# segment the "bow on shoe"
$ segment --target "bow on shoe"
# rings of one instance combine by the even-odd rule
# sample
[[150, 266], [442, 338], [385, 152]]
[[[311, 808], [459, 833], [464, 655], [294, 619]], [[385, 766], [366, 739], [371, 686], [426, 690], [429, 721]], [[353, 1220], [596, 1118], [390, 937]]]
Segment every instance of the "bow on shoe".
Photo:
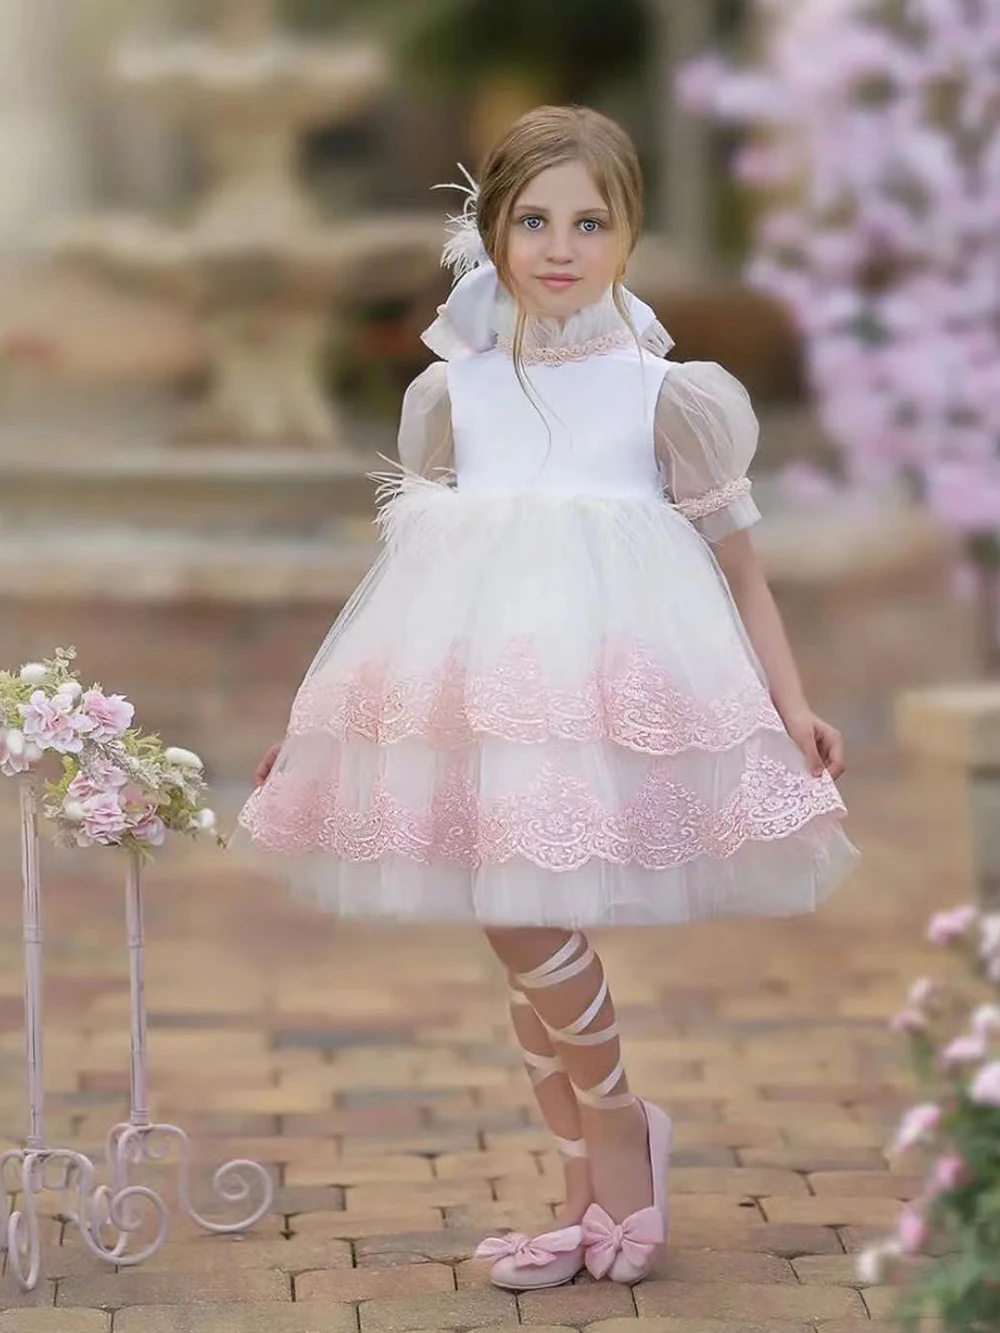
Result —
[[474, 1252], [474, 1258], [496, 1260], [512, 1256], [518, 1264], [528, 1267], [543, 1267], [553, 1262], [558, 1255], [571, 1252], [583, 1244], [581, 1227], [577, 1225], [529, 1238], [526, 1234], [513, 1232], [501, 1237], [490, 1237], [481, 1242]]
[[621, 1252], [630, 1263], [639, 1268], [645, 1265], [658, 1245], [663, 1243], [665, 1236], [662, 1216], [658, 1208], [648, 1207], [631, 1214], [622, 1224], [616, 1224], [606, 1211], [595, 1203], [590, 1205], [582, 1220], [582, 1229], [586, 1268], [596, 1280], [606, 1276], [617, 1254]]

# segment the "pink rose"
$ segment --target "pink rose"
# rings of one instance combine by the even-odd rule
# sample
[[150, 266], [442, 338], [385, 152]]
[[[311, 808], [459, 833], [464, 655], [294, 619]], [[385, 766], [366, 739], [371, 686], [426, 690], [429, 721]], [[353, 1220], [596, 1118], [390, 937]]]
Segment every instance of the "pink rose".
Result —
[[932, 1189], [934, 1193], [953, 1190], [959, 1188], [972, 1178], [971, 1168], [965, 1159], [961, 1155], [952, 1153], [939, 1158], [935, 1164], [932, 1176]]
[[995, 1061], [980, 1069], [970, 1087], [970, 1097], [974, 1103], [1000, 1108], [1000, 1061]]
[[948, 945], [956, 940], [966, 936], [979, 918], [978, 910], [973, 905], [963, 905], [953, 909], [937, 913], [932, 918], [929, 924], [927, 937], [932, 944], [940, 946]]
[[82, 748], [81, 729], [76, 726], [70, 715], [73, 704], [66, 696], [56, 696], [50, 701], [42, 690], [33, 693], [28, 704], [19, 704], [18, 708], [23, 718], [23, 731], [26, 739], [34, 741], [40, 748], [54, 750], [60, 753], [79, 753]]
[[134, 714], [134, 706], [119, 694], [107, 696], [100, 691], [92, 689], [83, 694], [80, 706], [81, 712], [92, 721], [91, 738], [96, 741], [106, 741], [120, 736], [131, 724]]
[[905, 1113], [898, 1130], [891, 1151], [902, 1152], [922, 1141], [926, 1141], [938, 1128], [943, 1117], [942, 1108], [934, 1103], [924, 1103], [911, 1108]]
[[927, 1223], [922, 1214], [914, 1207], [908, 1206], [903, 1211], [899, 1219], [897, 1227], [897, 1234], [903, 1253], [912, 1255], [918, 1253], [927, 1241], [928, 1235]]
[[114, 793], [100, 793], [82, 801], [83, 815], [76, 833], [78, 846], [87, 846], [97, 843], [104, 845], [112, 845], [118, 842], [127, 825], [126, 817], [120, 806]]
[[946, 1066], [977, 1063], [986, 1055], [986, 1040], [980, 1033], [969, 1033], [956, 1038], [949, 1043], [942, 1053], [941, 1059]]

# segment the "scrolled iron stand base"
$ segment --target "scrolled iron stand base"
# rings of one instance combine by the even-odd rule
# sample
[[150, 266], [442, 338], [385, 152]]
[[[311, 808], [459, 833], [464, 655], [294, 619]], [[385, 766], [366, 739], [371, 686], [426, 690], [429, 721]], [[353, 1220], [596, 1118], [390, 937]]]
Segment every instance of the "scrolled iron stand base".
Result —
[[[140, 1186], [118, 1196], [114, 1210], [105, 1208], [100, 1197], [95, 1165], [80, 1151], [47, 1145], [44, 1130], [44, 1086], [42, 1052], [42, 943], [40, 865], [36, 781], [30, 773], [18, 778], [20, 812], [24, 965], [24, 1007], [29, 1126], [26, 1147], [5, 1151], [0, 1158], [0, 1252], [7, 1252], [9, 1270], [24, 1291], [36, 1287], [41, 1270], [41, 1234], [38, 1210], [39, 1194], [66, 1194], [66, 1213], [77, 1226], [85, 1244], [99, 1258], [114, 1264], [131, 1262], [126, 1256], [130, 1235], [141, 1223], [142, 1201], [149, 1205], [157, 1217], [157, 1232], [165, 1235], [166, 1217], [151, 1192]], [[115, 1233], [107, 1242], [104, 1237], [110, 1227]]]
[[144, 922], [140, 860], [133, 854], [129, 859], [126, 887], [126, 922], [130, 960], [130, 983], [132, 1022], [131, 1051], [131, 1120], [114, 1125], [107, 1135], [108, 1185], [98, 1192], [111, 1220], [131, 1220], [126, 1203], [135, 1187], [128, 1184], [130, 1168], [144, 1163], [161, 1162], [169, 1156], [171, 1145], [179, 1146], [177, 1200], [181, 1212], [206, 1231], [221, 1234], [237, 1233], [253, 1226], [269, 1211], [273, 1198], [273, 1181], [263, 1166], [248, 1159], [235, 1159], [217, 1168], [212, 1179], [213, 1194], [225, 1205], [243, 1205], [259, 1191], [259, 1200], [248, 1215], [231, 1222], [212, 1221], [198, 1212], [191, 1201], [189, 1188], [192, 1151], [188, 1134], [176, 1124], [151, 1123], [148, 1108], [147, 1050], [143, 960]]
[[[250, 1228], [267, 1213], [273, 1198], [273, 1182], [261, 1164], [236, 1158], [217, 1169], [212, 1179], [215, 1196], [226, 1205], [245, 1204], [259, 1188], [260, 1200], [249, 1214], [229, 1223], [213, 1221], [196, 1212], [189, 1194], [191, 1151], [189, 1136], [176, 1125], [150, 1123], [147, 1105], [146, 1018], [143, 973], [144, 934], [139, 860], [130, 855], [126, 889], [126, 914], [130, 955], [132, 1028], [131, 1055], [131, 1114], [129, 1122], [113, 1126], [107, 1137], [107, 1184], [99, 1183], [94, 1163], [80, 1151], [47, 1145], [44, 1133], [44, 1084], [42, 1064], [42, 942], [37, 789], [34, 777], [28, 773], [18, 779], [20, 798], [25, 978], [25, 1030], [29, 1125], [26, 1146], [0, 1154], [0, 1252], [8, 1255], [7, 1269], [25, 1291], [35, 1289], [41, 1272], [41, 1233], [38, 1210], [39, 1194], [66, 1194], [66, 1212], [92, 1255], [121, 1268], [142, 1263], [162, 1247], [168, 1233], [169, 1209], [162, 1195], [145, 1184], [129, 1184], [129, 1168], [166, 1159], [172, 1142], [181, 1145], [177, 1201], [182, 1211], [201, 1228], [214, 1233], [236, 1233]], [[153, 1226], [133, 1249], [128, 1247], [151, 1219]]]

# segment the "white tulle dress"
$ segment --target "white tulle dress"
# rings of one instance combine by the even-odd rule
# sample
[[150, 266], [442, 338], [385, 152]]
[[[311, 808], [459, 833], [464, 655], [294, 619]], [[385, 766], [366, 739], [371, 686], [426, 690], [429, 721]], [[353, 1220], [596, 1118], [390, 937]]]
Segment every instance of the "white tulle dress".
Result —
[[494, 305], [488, 350], [472, 352], [443, 310], [427, 341], [444, 356], [413, 381], [404, 399], [399, 438], [400, 470], [382, 476], [380, 555], [321, 645], [296, 695], [280, 753], [268, 781], [246, 800], [232, 846], [250, 851], [322, 908], [348, 916], [574, 927], [674, 923], [725, 915], [783, 915], [813, 910], [834, 888], [860, 856], [841, 827], [846, 808], [830, 775], [814, 777], [772, 703], [764, 676], [711, 545], [760, 518], [745, 472], [758, 443], [756, 418], [743, 385], [716, 363], [667, 361], [670, 338], [652, 317], [635, 340], [609, 295], [565, 322], [531, 321], [525, 345], [526, 394], [511, 358], [512, 306], [502, 295]]

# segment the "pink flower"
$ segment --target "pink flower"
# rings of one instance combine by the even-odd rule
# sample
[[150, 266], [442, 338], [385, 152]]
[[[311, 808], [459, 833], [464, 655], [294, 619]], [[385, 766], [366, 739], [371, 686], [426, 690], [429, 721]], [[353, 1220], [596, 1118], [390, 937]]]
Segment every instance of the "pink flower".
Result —
[[899, 1219], [897, 1227], [897, 1234], [903, 1253], [912, 1255], [918, 1253], [926, 1242], [928, 1235], [928, 1229], [926, 1221], [922, 1214], [914, 1207], [908, 1206], [903, 1211]]
[[943, 1117], [943, 1111], [936, 1103], [924, 1103], [911, 1108], [905, 1114], [898, 1129], [891, 1151], [895, 1153], [902, 1152], [922, 1141], [926, 1141], [937, 1129]]
[[161, 846], [165, 840], [166, 830], [165, 824], [151, 809], [137, 822], [132, 824], [129, 831], [139, 840], [144, 841], [153, 846]]
[[936, 913], [929, 923], [927, 938], [933, 945], [944, 946], [966, 936], [980, 916], [978, 911], [973, 905], [963, 905], [952, 909]]
[[941, 1059], [946, 1066], [977, 1063], [986, 1055], [986, 1042], [984, 1037], [977, 1033], [970, 1033], [959, 1037], [950, 1042], [942, 1053]]
[[70, 714], [73, 704], [69, 697], [57, 695], [50, 701], [42, 690], [34, 691], [28, 704], [19, 704], [18, 708], [23, 718], [23, 729], [25, 737], [37, 743], [41, 748], [54, 750], [60, 753], [79, 753], [82, 748], [81, 729], [75, 726]]
[[114, 844], [118, 842], [127, 825], [126, 817], [114, 793], [100, 793], [82, 801], [83, 817], [76, 832], [78, 846], [87, 846], [97, 843], [104, 845]]
[[971, 1179], [972, 1173], [968, 1163], [961, 1155], [952, 1153], [939, 1158], [935, 1164], [932, 1175], [931, 1185], [934, 1193], [954, 1190], [959, 1188]]
[[97, 758], [88, 764], [87, 771], [79, 773], [70, 783], [67, 792], [70, 797], [81, 801], [104, 792], [121, 788], [127, 781], [126, 775], [111, 762], [103, 758]]
[[894, 1016], [890, 1023], [891, 1030], [900, 1033], [912, 1033], [926, 1030], [928, 1023], [926, 1015], [916, 1008], [911, 1007], [903, 1010]]
[[107, 696], [100, 691], [92, 689], [84, 693], [80, 704], [81, 712], [91, 719], [94, 725], [90, 735], [94, 741], [106, 741], [120, 736], [131, 724], [134, 714], [134, 706], [119, 694]]
[[1000, 1108], [1000, 1061], [994, 1061], [980, 1069], [970, 1087], [970, 1098], [977, 1104]]
[[691, 111], [705, 111], [711, 108], [730, 75], [730, 69], [717, 55], [705, 55], [687, 62], [676, 72], [674, 84], [675, 95], [679, 105]]

